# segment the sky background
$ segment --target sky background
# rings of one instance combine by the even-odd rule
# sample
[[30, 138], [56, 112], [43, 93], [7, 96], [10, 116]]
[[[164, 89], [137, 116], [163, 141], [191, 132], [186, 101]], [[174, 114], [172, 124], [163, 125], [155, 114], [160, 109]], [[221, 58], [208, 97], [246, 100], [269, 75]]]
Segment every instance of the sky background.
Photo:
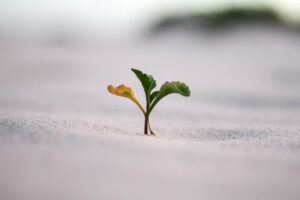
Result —
[[69, 31], [92, 36], [97, 35], [104, 37], [118, 38], [136, 35], [142, 30], [146, 29], [153, 22], [161, 17], [171, 14], [191, 12], [199, 11], [204, 12], [213, 9], [221, 9], [225, 7], [236, 6], [269, 6], [279, 12], [282, 17], [289, 21], [298, 21], [300, 18], [300, 2], [297, 0], [142, 0], [129, 0], [125, 1], [121, 0], [111, 0], [107, 1], [101, 0], [0, 0], [0, 36], [19, 36], [20, 34], [24, 37], [34, 37], [42, 34], [43, 35], [51, 34], [51, 31], [56, 30]]

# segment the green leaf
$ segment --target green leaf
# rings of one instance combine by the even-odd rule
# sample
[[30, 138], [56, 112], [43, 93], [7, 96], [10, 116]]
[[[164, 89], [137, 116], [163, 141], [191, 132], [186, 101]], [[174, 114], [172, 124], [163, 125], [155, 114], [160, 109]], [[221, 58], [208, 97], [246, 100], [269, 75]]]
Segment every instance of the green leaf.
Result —
[[155, 99], [152, 104], [151, 104], [149, 113], [151, 112], [154, 107], [161, 99], [170, 94], [175, 93], [181, 94], [183, 96], [190, 96], [190, 91], [188, 86], [184, 83], [178, 81], [174, 81], [172, 82], [167, 82], [162, 85]]
[[153, 92], [150, 96], [150, 103], [155, 99], [158, 93], [158, 91]]
[[162, 85], [158, 93], [157, 99], [160, 99], [167, 95], [172, 93], [176, 93], [180, 94], [184, 96], [190, 96], [190, 91], [188, 86], [184, 83], [182, 83], [178, 81], [177, 82], [173, 81], [174, 82], [167, 82]]
[[151, 100], [150, 96], [151, 92], [156, 86], [156, 82], [154, 78], [150, 75], [144, 73], [139, 70], [131, 68], [133, 69], [130, 70], [132, 70], [140, 81], [144, 89], [146, 98], [147, 106], [147, 107], [150, 106]]

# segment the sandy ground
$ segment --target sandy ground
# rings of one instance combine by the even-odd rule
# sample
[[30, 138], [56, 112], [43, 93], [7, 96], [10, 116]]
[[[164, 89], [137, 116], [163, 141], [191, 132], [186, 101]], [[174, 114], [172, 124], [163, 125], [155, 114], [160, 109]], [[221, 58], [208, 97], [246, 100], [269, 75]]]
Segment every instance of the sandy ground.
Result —
[[[0, 199], [7, 200], [68, 200], [121, 199], [125, 200], [156, 199], [206, 199], [239, 200], [243, 199], [268, 200], [298, 200], [300, 195], [300, 35], [277, 30], [248, 29], [222, 35], [206, 35], [196, 38], [192, 35], [187, 39], [175, 34], [133, 44], [105, 44], [92, 46], [58, 46], [46, 44], [14, 44], [1, 42], [0, 49]], [[187, 83], [191, 90], [191, 97], [185, 98], [178, 95], [171, 95], [157, 105], [151, 117], [151, 126], [159, 134], [155, 137], [143, 135], [143, 116], [133, 102], [110, 95], [105, 89], [108, 84], [117, 85], [123, 83], [133, 88], [140, 101], [144, 101], [143, 91], [138, 81], [130, 71], [130, 67], [136, 67], [154, 75], [159, 85], [168, 80], [179, 80]]]

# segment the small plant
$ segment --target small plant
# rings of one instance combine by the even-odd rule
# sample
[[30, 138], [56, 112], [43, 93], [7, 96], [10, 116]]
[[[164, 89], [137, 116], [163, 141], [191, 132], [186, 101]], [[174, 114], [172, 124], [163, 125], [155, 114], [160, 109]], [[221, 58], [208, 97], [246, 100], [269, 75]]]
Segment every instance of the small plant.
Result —
[[140, 81], [144, 89], [145, 94], [146, 98], [146, 109], [144, 109], [136, 98], [134, 93], [131, 88], [127, 87], [122, 84], [116, 88], [111, 85], [108, 86], [108, 91], [115, 95], [124, 97], [128, 98], [137, 104], [137, 105], [143, 113], [145, 118], [144, 127], [144, 134], [148, 135], [148, 128], [153, 136], [155, 133], [151, 130], [149, 122], [149, 116], [151, 112], [158, 102], [163, 98], [168, 95], [172, 93], [176, 93], [180, 94], [184, 96], [190, 96], [190, 91], [188, 86], [184, 83], [177, 81], [169, 82], [165, 82], [161, 87], [159, 91], [151, 92], [156, 86], [156, 82], [152, 75], [148, 75], [136, 69], [131, 69], [135, 74]]

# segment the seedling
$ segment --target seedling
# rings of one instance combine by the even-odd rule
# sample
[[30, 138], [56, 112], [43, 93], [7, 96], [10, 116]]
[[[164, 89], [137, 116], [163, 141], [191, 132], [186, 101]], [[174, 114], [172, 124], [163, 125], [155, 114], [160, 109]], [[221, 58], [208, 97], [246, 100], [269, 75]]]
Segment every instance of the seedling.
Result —
[[115, 95], [124, 97], [128, 98], [134, 102], [140, 109], [143, 113], [145, 118], [144, 127], [144, 134], [148, 135], [148, 128], [153, 136], [155, 133], [151, 130], [149, 122], [149, 116], [151, 112], [156, 105], [161, 99], [170, 94], [175, 93], [181, 94], [183, 96], [190, 96], [190, 91], [188, 86], [184, 83], [177, 81], [169, 82], [165, 82], [161, 87], [159, 91], [151, 92], [156, 86], [156, 82], [152, 75], [145, 74], [139, 70], [135, 69], [131, 69], [135, 74], [140, 81], [144, 89], [146, 100], [146, 109], [144, 109], [136, 98], [134, 93], [131, 88], [127, 87], [122, 84], [116, 88], [111, 85], [108, 86], [108, 91]]

